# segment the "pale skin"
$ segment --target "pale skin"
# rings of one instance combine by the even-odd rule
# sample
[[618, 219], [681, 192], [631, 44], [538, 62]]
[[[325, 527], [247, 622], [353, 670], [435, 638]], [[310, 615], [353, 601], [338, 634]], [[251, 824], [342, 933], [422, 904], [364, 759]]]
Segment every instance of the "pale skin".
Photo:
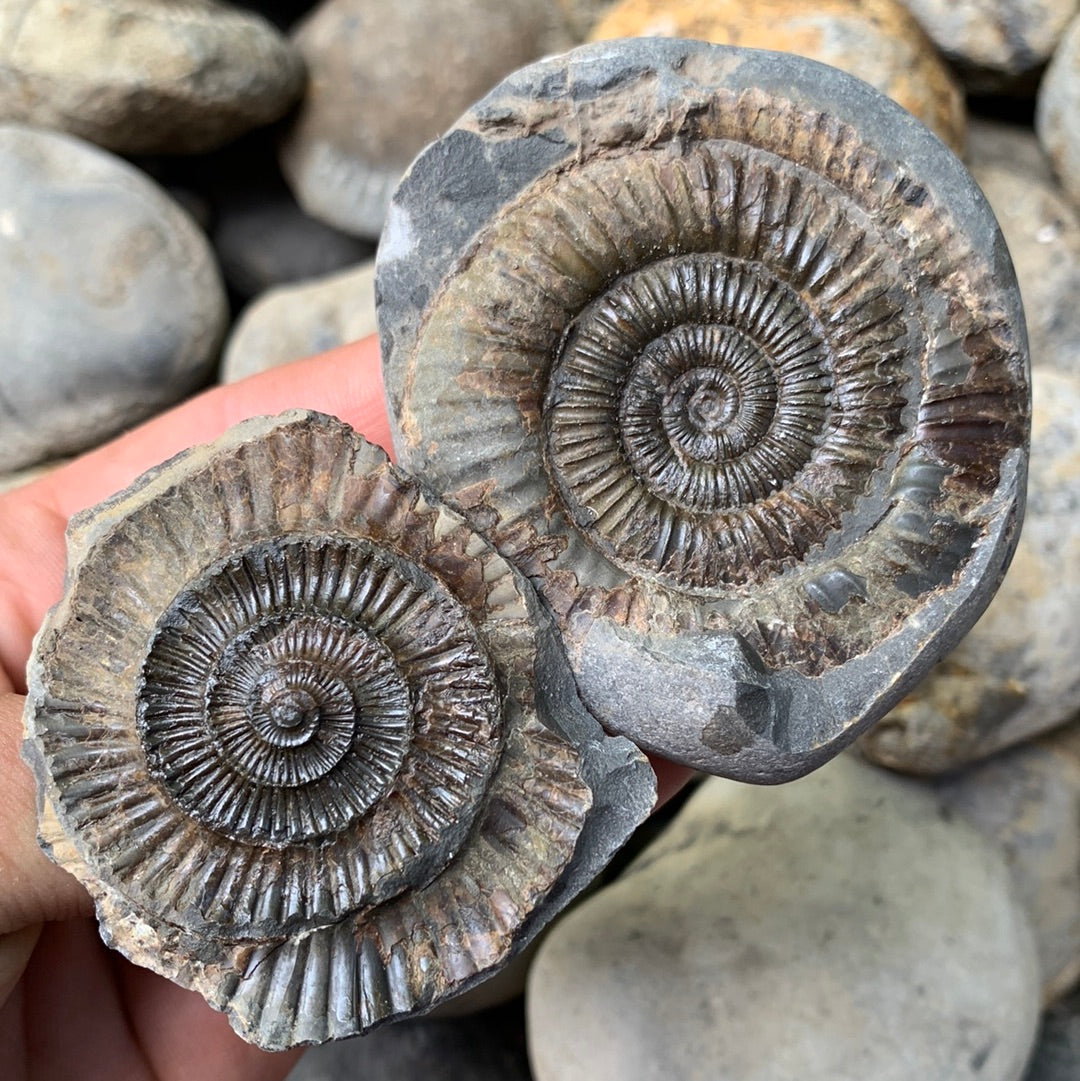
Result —
[[[192, 1078], [268, 1081], [285, 1077], [301, 1052], [266, 1053], [243, 1042], [199, 996], [129, 963], [100, 943], [89, 897], [75, 879], [52, 864], [37, 847], [34, 780], [20, 758], [26, 665], [34, 636], [47, 610], [61, 596], [65, 561], [64, 529], [70, 516], [127, 486], [143, 471], [192, 445], [214, 439], [234, 423], [251, 416], [304, 407], [340, 417], [373, 442], [390, 447], [389, 429], [383, 402], [377, 342], [372, 338], [204, 394], [34, 482], [0, 497], [0, 1062], [7, 1081], [187, 1081]], [[678, 789], [689, 774], [683, 768], [655, 760], [663, 799]]]

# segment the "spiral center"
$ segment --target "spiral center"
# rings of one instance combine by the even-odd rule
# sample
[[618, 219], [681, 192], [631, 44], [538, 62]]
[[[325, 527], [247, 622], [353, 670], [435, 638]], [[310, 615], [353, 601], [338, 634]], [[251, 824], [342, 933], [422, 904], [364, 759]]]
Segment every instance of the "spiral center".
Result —
[[730, 424], [738, 409], [738, 394], [728, 387], [711, 385], [699, 387], [691, 393], [686, 406], [686, 412], [689, 420], [702, 434], [718, 435]]
[[275, 695], [268, 705], [268, 711], [271, 721], [279, 727], [290, 732], [301, 727], [309, 727], [319, 722], [319, 708], [312, 696], [302, 689], [289, 689]]

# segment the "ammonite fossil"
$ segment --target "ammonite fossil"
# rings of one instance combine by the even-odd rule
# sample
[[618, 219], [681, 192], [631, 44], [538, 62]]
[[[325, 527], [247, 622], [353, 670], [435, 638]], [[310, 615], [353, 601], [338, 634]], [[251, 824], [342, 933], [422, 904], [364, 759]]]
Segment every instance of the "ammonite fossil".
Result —
[[965, 632], [986, 604], [1010, 557], [1021, 518], [1029, 408], [1024, 321], [1011, 264], [992, 214], [958, 159], [907, 113], [856, 79], [802, 58], [671, 40], [643, 39], [592, 44], [512, 75], [417, 159], [398, 190], [380, 248], [377, 284], [388, 396], [400, 461], [438, 489], [534, 581], [555, 617], [584, 701], [604, 726], [659, 754], [720, 774], [764, 783], [790, 779], [824, 761], [891, 706]]
[[72, 523], [69, 587], [39, 636], [31, 666], [27, 749], [43, 798], [42, 833], [55, 859], [81, 879], [95, 899], [105, 939], [137, 961], [203, 993], [247, 1039], [271, 1049], [354, 1034], [465, 989], [502, 964], [599, 871], [653, 804], [655, 779], [644, 757], [627, 739], [607, 737], [582, 707], [556, 637], [528, 582], [464, 523], [340, 421], [301, 413], [243, 423], [211, 446], [194, 449], [141, 478], [130, 489]]

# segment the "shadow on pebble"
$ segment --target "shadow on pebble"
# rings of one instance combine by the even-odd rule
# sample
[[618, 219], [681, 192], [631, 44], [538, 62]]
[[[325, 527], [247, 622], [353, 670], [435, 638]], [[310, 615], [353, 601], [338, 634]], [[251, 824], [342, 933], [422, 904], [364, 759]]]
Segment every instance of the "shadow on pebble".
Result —
[[416, 1081], [530, 1081], [531, 1076], [526, 1055], [523, 1001], [520, 997], [504, 1005], [467, 1017], [444, 1020], [416, 1019], [385, 1026], [368, 1035], [309, 1049], [286, 1081]]

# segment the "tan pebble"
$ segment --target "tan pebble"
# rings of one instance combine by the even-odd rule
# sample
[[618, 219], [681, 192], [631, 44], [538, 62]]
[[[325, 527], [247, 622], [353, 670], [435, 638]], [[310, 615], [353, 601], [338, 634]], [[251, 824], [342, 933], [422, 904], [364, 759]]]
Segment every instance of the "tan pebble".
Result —
[[963, 147], [966, 118], [961, 89], [921, 28], [903, 5], [895, 0], [819, 0], [811, 6], [803, 0], [621, 0], [600, 19], [589, 37], [594, 41], [620, 37], [663, 36], [697, 39], [716, 43], [794, 53], [832, 65], [865, 80], [913, 113], [957, 152]]

